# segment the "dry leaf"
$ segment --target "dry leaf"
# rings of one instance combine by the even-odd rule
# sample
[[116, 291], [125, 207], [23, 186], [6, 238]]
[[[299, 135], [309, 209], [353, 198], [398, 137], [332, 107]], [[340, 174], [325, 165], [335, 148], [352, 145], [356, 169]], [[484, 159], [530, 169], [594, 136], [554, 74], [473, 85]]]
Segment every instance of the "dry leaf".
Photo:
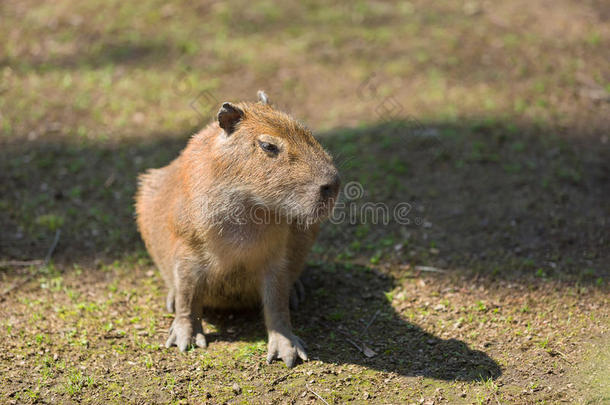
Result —
[[365, 356], [369, 358], [373, 357], [377, 355], [378, 354], [363, 343], [362, 346], [362, 351]]

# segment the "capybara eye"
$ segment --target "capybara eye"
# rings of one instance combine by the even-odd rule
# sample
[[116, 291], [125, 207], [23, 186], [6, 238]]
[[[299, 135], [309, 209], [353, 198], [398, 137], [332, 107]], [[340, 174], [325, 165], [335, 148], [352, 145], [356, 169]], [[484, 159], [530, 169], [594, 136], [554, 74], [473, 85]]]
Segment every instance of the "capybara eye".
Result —
[[275, 155], [279, 153], [279, 150], [277, 146], [268, 142], [260, 141], [259, 140], [259, 145], [265, 152], [270, 153]]

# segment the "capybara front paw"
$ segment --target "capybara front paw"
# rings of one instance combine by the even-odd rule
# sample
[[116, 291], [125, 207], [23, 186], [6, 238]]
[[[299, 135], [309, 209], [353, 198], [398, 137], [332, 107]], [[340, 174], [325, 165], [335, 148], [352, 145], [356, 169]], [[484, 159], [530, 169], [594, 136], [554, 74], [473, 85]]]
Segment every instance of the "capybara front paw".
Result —
[[290, 368], [294, 367], [298, 358], [302, 359], [304, 361], [309, 360], [304, 348], [306, 344], [298, 337], [290, 333], [288, 334], [275, 333], [270, 333], [268, 348], [267, 362], [270, 363], [275, 359], [280, 359], [284, 361], [286, 365]]
[[175, 318], [171, 326], [169, 332], [169, 337], [166, 342], [166, 347], [168, 348], [174, 345], [178, 347], [181, 352], [186, 351], [189, 347], [196, 346], [202, 348], [207, 348], [207, 343], [200, 320], [192, 320], [188, 318]]

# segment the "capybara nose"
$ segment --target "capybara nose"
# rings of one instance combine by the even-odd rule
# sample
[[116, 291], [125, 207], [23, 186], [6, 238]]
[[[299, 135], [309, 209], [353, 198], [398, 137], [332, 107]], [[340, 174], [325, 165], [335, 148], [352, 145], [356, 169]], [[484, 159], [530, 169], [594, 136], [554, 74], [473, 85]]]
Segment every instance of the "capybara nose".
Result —
[[339, 175], [335, 174], [330, 182], [321, 186], [320, 189], [320, 194], [323, 201], [326, 201], [337, 196], [339, 190], [340, 184], [340, 180]]

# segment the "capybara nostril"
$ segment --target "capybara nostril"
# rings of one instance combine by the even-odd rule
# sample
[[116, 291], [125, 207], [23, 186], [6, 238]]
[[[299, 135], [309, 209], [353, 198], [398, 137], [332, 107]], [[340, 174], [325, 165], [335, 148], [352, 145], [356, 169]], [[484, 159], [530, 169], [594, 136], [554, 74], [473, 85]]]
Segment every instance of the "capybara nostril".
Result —
[[325, 184], [320, 187], [320, 192], [321, 198], [325, 201], [332, 198], [335, 198], [338, 193], [340, 184], [340, 180], [338, 175], [335, 175], [329, 183]]

